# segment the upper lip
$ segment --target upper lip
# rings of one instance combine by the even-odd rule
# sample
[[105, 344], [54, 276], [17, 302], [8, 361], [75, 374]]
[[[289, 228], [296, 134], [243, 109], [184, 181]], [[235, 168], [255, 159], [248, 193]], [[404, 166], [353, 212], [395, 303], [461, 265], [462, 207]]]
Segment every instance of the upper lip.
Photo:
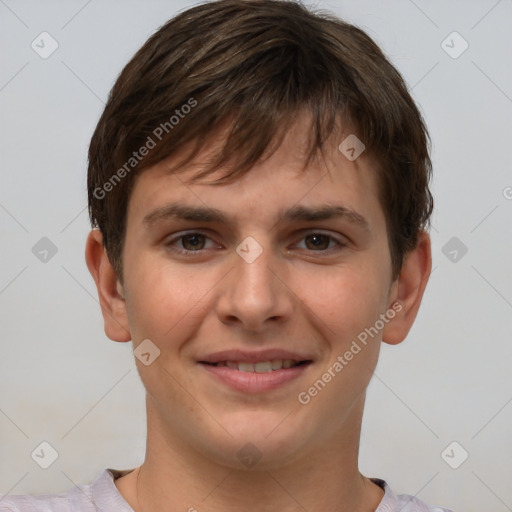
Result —
[[268, 349], [260, 351], [249, 351], [237, 349], [220, 351], [205, 356], [199, 359], [199, 362], [204, 362], [212, 364], [227, 361], [255, 363], [276, 360], [312, 361], [314, 359], [311, 355], [279, 349]]

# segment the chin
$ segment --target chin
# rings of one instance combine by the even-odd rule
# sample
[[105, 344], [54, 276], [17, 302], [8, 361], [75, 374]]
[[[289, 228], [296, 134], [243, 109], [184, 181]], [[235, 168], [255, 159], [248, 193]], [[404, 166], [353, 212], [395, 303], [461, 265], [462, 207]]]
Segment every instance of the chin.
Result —
[[209, 438], [206, 448], [209, 457], [221, 464], [237, 470], [250, 470], [254, 471], [275, 469], [291, 463], [296, 457], [301, 446], [307, 443], [304, 430], [296, 420], [289, 421], [291, 415], [287, 417], [287, 412], [247, 412], [230, 415], [229, 421], [225, 420], [222, 424], [231, 435], [224, 435], [219, 439]]

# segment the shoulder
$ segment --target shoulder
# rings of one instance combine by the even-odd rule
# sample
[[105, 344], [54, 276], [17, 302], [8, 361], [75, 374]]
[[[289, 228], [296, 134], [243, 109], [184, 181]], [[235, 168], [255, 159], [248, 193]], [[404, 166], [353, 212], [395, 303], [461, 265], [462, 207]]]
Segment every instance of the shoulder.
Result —
[[114, 482], [115, 478], [130, 471], [121, 471], [110, 469], [104, 469], [94, 481], [87, 485], [77, 485], [70, 491], [58, 494], [31, 496], [33, 495], [0, 495], [0, 512], [96, 512], [100, 511], [105, 512], [115, 511], [120, 512], [133, 512], [129, 506], [118, 492]]
[[54, 495], [43, 495], [39, 496], [23, 495], [14, 495], [0, 496], [0, 512], [70, 512], [69, 500], [66, 494], [56, 494]]
[[385, 490], [385, 494], [381, 502], [375, 512], [452, 512], [451, 510], [437, 506], [428, 505], [416, 497], [408, 494], [402, 494], [398, 495], [394, 493], [386, 481], [378, 478], [371, 478], [371, 480]]

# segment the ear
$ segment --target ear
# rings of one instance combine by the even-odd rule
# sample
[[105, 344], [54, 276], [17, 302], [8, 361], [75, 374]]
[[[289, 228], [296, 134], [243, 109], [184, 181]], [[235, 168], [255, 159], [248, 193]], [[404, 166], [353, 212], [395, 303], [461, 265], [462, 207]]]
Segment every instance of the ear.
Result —
[[395, 316], [385, 326], [382, 333], [382, 341], [392, 345], [400, 343], [405, 339], [413, 324], [417, 315], [430, 274], [432, 265], [430, 236], [426, 232], [422, 231], [416, 248], [406, 255], [400, 274], [396, 281], [392, 284], [390, 296], [389, 308], [396, 312]]
[[104, 327], [105, 333], [112, 341], [125, 342], [130, 341], [131, 337], [126, 309], [126, 304], [122, 285], [118, 279], [115, 271], [109, 260], [103, 244], [103, 237], [99, 229], [94, 229], [89, 233], [86, 243], [85, 257], [88, 268], [95, 282], [98, 292], [99, 300], [104, 320]]

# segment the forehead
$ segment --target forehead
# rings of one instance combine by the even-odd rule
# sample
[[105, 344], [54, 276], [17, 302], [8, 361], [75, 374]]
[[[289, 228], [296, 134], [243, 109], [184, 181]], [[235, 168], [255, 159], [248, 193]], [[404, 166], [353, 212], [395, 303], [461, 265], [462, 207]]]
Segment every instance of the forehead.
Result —
[[[300, 116], [287, 132], [278, 148], [267, 158], [262, 159], [245, 174], [219, 185], [215, 181], [226, 176], [227, 172], [236, 169], [236, 157], [232, 167], [217, 170], [195, 182], [194, 177], [209, 164], [224, 144], [228, 126], [213, 135], [188, 164], [176, 172], [175, 165], [191, 147], [183, 147], [179, 152], [144, 170], [138, 175], [129, 201], [128, 216], [139, 222], [157, 210], [177, 201], [182, 205], [202, 207], [203, 211], [216, 209], [216, 219], [225, 221], [230, 215], [234, 222], [261, 220], [278, 216], [282, 218], [293, 210], [297, 213], [300, 206], [313, 208], [329, 205], [340, 206], [360, 217], [376, 220], [383, 215], [378, 198], [376, 171], [372, 157], [363, 152], [355, 161], [346, 157], [352, 154], [341, 151], [339, 146], [349, 137], [355, 137], [347, 130], [333, 133], [307, 168], [303, 168], [309, 145], [309, 119]], [[300, 214], [288, 218], [300, 219]]]

